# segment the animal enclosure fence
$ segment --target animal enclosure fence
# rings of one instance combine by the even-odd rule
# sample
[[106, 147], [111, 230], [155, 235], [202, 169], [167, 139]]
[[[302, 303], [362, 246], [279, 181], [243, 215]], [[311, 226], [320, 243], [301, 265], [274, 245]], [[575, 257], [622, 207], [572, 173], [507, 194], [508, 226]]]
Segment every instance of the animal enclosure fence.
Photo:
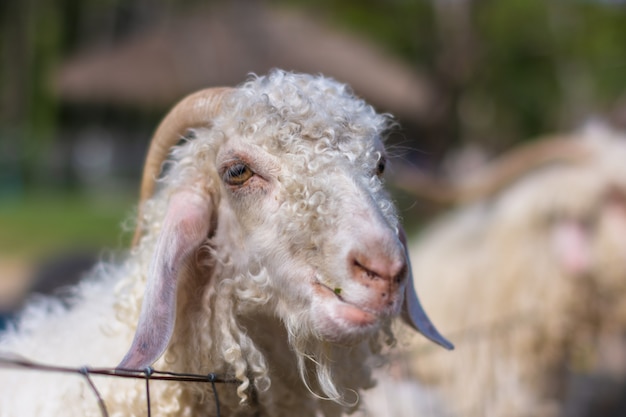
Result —
[[212, 392], [215, 400], [216, 416], [220, 417], [220, 404], [216, 384], [235, 384], [240, 382], [234, 379], [212, 373], [204, 375], [188, 373], [178, 373], [155, 370], [151, 367], [139, 370], [112, 368], [93, 368], [86, 366], [78, 368], [59, 366], [41, 363], [7, 353], [0, 353], [0, 368], [6, 368], [59, 373], [81, 375], [87, 384], [97, 402], [102, 417], [110, 417], [105, 402], [91, 376], [96, 375], [121, 378], [141, 379], [145, 380], [146, 406], [146, 417], [151, 417], [150, 381], [172, 381], [211, 384]]

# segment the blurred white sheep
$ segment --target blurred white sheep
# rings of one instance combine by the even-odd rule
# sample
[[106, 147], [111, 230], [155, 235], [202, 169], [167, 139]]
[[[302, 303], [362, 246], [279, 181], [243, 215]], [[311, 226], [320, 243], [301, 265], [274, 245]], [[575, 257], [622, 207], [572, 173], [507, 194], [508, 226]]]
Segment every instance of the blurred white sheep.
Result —
[[414, 376], [423, 384], [437, 388], [445, 405], [459, 417], [531, 417], [584, 416], [597, 412], [607, 416], [609, 406], [624, 407], [626, 372], [626, 137], [599, 126], [570, 136], [547, 138], [502, 157], [479, 173], [453, 185], [430, 182], [403, 172], [400, 186], [424, 197], [459, 205], [410, 242], [415, 284], [433, 318], [455, 341], [457, 349], [454, 355], [442, 355], [417, 341], [406, 349]]

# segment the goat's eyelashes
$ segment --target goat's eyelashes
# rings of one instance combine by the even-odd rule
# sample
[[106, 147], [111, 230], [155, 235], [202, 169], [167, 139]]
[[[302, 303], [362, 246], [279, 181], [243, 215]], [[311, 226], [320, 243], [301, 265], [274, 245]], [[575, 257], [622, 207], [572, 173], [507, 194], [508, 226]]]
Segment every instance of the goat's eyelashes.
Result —
[[223, 179], [226, 184], [233, 186], [241, 186], [252, 177], [254, 173], [249, 166], [243, 163], [235, 163], [226, 168], [223, 174]]

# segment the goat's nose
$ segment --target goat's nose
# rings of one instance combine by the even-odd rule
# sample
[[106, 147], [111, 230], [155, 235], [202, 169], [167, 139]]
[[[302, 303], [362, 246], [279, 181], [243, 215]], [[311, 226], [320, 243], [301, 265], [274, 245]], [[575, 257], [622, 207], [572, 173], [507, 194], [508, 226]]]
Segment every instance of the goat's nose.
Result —
[[351, 253], [349, 260], [352, 279], [362, 286], [366, 288], [368, 296], [362, 300], [362, 305], [370, 308], [375, 311], [385, 311], [394, 306], [398, 298], [398, 293], [400, 285], [407, 275], [407, 264], [403, 256], [390, 256], [386, 254], [366, 251], [356, 251]]

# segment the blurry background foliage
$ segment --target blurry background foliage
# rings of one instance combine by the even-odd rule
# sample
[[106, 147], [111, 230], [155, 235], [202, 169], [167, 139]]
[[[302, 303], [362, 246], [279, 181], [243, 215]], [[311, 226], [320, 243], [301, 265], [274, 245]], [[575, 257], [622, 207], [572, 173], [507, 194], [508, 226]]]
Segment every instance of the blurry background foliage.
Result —
[[[412, 149], [403, 156], [427, 171], [438, 173], [446, 156], [468, 145], [480, 146], [489, 156], [545, 133], [575, 129], [594, 117], [620, 127], [626, 126], [626, 6], [623, 0], [316, 0], [236, 1], [239, 8], [258, 5], [303, 11], [307, 16], [362, 38], [389, 52], [427, 81], [435, 96], [428, 120], [399, 120], [405, 128], [395, 141], [399, 149]], [[68, 244], [121, 247], [127, 240], [120, 240], [120, 222], [131, 217], [136, 185], [149, 135], [167, 108], [159, 105], [143, 107], [120, 103], [73, 102], [57, 95], [54, 88], [55, 70], [78, 51], [117, 46], [138, 33], [147, 32], [156, 25], [199, 10], [207, 13], [226, 2], [191, 0], [22, 0], [0, 2], [0, 254], [33, 253], [58, 249]]]

